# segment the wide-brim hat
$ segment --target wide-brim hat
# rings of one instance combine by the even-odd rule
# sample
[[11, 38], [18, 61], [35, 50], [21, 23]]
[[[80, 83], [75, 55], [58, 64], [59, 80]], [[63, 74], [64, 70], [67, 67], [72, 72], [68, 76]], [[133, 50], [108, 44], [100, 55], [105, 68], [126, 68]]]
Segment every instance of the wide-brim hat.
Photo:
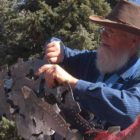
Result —
[[107, 16], [106, 17], [96, 16], [94, 15], [89, 17], [89, 19], [95, 23], [100, 24], [100, 25], [110, 27], [119, 29], [125, 31], [130, 32], [135, 34], [140, 35], [140, 6], [137, 5], [131, 2], [129, 2], [125, 0], [121, 0], [114, 8], [111, 13]]

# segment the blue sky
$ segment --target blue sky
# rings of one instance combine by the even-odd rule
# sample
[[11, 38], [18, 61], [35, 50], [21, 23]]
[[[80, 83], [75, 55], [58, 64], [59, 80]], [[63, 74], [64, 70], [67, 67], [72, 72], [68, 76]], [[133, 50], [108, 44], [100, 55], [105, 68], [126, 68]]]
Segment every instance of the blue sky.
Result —
[[137, 3], [140, 4], [140, 0], [136, 0]]
[[140, 0], [128, 0], [131, 1], [140, 5]]

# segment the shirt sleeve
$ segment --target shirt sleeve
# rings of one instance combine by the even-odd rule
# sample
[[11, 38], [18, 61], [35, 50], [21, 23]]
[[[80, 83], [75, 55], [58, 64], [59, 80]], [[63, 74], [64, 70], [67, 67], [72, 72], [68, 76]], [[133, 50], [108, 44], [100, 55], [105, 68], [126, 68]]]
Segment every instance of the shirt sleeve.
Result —
[[[93, 66], [94, 64], [94, 63], [96, 55], [96, 51], [84, 50], [80, 51], [82, 50], [75, 49], [71, 49], [65, 46], [61, 39], [54, 37], [53, 36], [50, 40], [50, 42], [54, 42], [52, 41], [58, 42], [60, 43], [60, 47], [61, 51], [63, 57], [61, 59], [59, 64], [66, 70], [71, 74], [76, 77], [79, 78], [80, 76], [83, 80], [87, 75], [87, 72], [88, 68], [91, 64], [91, 62]], [[84, 75], [84, 77], [81, 77], [81, 75]]]
[[[75, 49], [71, 49], [67, 47], [63, 46], [64, 50], [64, 58], [62, 64], [65, 70], [67, 71], [74, 76], [79, 79], [80, 78], [86, 80], [87, 80], [86, 78], [88, 77], [89, 73], [89, 71], [91, 71], [95, 69], [96, 71], [95, 67], [96, 53], [96, 51], [82, 50], [82, 51]], [[89, 67], [90, 65], [90, 69]]]
[[83, 80], [79, 80], [74, 90], [74, 96], [75, 98], [83, 107], [97, 115], [100, 118], [107, 121], [114, 125], [118, 125], [124, 128], [128, 127], [135, 119], [138, 114], [139, 114], [140, 110], [140, 84], [138, 84], [126, 90], [122, 90], [114, 89], [109, 87], [108, 88], [106, 84], [101, 82], [95, 83], [88, 82]]

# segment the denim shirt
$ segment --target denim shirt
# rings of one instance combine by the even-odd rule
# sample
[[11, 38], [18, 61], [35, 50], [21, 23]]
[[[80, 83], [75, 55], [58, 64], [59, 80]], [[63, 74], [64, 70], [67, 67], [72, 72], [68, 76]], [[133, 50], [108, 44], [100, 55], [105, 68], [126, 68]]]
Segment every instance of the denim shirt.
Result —
[[79, 79], [79, 80], [75, 87], [73, 91], [75, 99], [80, 103], [80, 105], [89, 111], [93, 113], [102, 120], [107, 122], [113, 125], [119, 125], [123, 129], [127, 127], [134, 122], [135, 119], [140, 112], [140, 59], [137, 57], [133, 57], [122, 69], [111, 74], [105, 75], [101, 75], [99, 71], [96, 67], [96, 51], [92, 51], [84, 50], [83, 51], [75, 50], [68, 48], [63, 45], [64, 46], [61, 46], [62, 49], [64, 54], [64, 58], [62, 64], [66, 70], [74, 76]]

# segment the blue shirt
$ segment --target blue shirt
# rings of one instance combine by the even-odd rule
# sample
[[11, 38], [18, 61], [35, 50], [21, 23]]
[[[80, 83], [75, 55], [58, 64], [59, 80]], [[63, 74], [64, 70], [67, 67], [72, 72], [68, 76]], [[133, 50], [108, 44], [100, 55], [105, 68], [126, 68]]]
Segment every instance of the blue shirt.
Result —
[[105, 75], [101, 75], [99, 71], [96, 67], [96, 51], [89, 51], [85, 50], [81, 51], [77, 50], [73, 50], [64, 46], [63, 45], [64, 53], [64, 58], [63, 62], [64, 68], [74, 76], [79, 79], [79, 80], [74, 90], [73, 90], [75, 98], [80, 104], [83, 107], [89, 111], [93, 112], [94, 114], [102, 120], [104, 120], [114, 125], [119, 125], [123, 129], [127, 127], [134, 122], [134, 121], [136, 117], [140, 112], [140, 59], [137, 57], [133, 57], [122, 69], [111, 74]]

